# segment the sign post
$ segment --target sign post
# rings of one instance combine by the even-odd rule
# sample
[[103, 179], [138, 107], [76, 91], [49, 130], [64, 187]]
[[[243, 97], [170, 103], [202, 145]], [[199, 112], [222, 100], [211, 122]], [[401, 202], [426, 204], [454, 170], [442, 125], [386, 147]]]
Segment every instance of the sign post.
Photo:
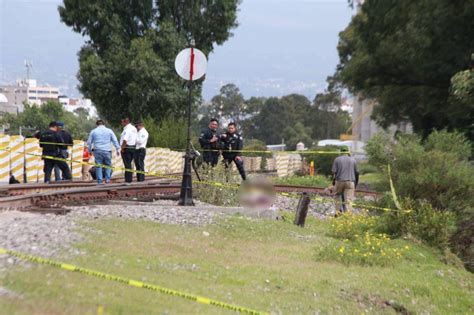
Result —
[[205, 74], [207, 66], [207, 60], [204, 54], [199, 50], [193, 47], [195, 46], [194, 40], [191, 40], [190, 45], [192, 47], [182, 50], [175, 59], [175, 68], [179, 76], [188, 81], [189, 81], [188, 94], [187, 131], [187, 143], [182, 181], [180, 194], [179, 205], [188, 206], [193, 206], [194, 204], [192, 196], [192, 164], [191, 164], [194, 157], [194, 153], [192, 149], [191, 138], [191, 120], [193, 97], [193, 81], [200, 79]]

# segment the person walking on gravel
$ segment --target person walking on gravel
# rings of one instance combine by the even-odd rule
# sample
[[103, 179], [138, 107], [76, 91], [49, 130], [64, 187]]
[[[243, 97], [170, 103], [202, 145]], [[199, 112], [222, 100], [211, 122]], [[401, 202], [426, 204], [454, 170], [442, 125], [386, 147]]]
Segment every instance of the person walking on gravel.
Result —
[[357, 184], [359, 175], [355, 159], [351, 157], [347, 147], [343, 147], [341, 150], [341, 155], [334, 160], [332, 168], [334, 192], [336, 196], [336, 215], [341, 211], [352, 211], [352, 203], [354, 198], [355, 188]]

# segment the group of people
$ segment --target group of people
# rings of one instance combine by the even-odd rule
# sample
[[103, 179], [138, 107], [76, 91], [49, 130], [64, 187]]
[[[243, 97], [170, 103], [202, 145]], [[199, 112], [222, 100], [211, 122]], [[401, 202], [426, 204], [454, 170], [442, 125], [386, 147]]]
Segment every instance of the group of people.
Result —
[[[121, 156], [125, 169], [125, 182], [129, 184], [133, 181], [133, 175], [132, 164], [134, 162], [137, 181], [141, 182], [145, 180], [145, 164], [146, 148], [149, 135], [144, 126], [143, 122], [139, 121], [133, 125], [128, 117], [121, 119], [123, 130], [119, 141], [112, 130], [106, 127], [104, 121], [100, 119], [96, 122], [97, 127], [90, 132], [87, 142], [87, 146], [83, 152], [87, 152], [87, 157], [84, 161], [89, 160], [89, 154], [94, 157], [95, 167], [95, 178], [99, 184], [109, 183], [111, 178], [112, 170], [112, 152], [114, 147], [117, 155]], [[51, 179], [52, 169], [56, 170], [56, 180], [72, 180], [71, 171], [67, 162], [68, 154], [68, 148], [74, 144], [71, 135], [64, 128], [64, 123], [54, 121], [49, 124], [48, 130], [36, 134], [43, 152], [45, 183], [49, 183]]]
[[[121, 156], [125, 169], [125, 183], [131, 183], [133, 179], [132, 163], [134, 163], [137, 181], [141, 182], [145, 180], [145, 166], [146, 148], [149, 135], [142, 122], [132, 123], [128, 117], [121, 119], [123, 129], [119, 141], [112, 130], [106, 127], [104, 121], [99, 119], [96, 123], [97, 127], [92, 130], [88, 138], [86, 148], [95, 159], [95, 178], [99, 184], [110, 182], [112, 171], [112, 149], [115, 148], [117, 156]], [[207, 128], [202, 131], [199, 138], [199, 142], [202, 148], [204, 162], [211, 167], [216, 167], [221, 152], [225, 167], [229, 168], [234, 162], [242, 179], [246, 181], [246, 174], [242, 157], [243, 143], [243, 138], [237, 131], [237, 125], [232, 122], [227, 125], [226, 133], [218, 133], [219, 123], [217, 119], [211, 119]], [[64, 129], [64, 122], [54, 121], [49, 124], [49, 129], [43, 132], [39, 132], [34, 136], [38, 138], [43, 151], [45, 182], [50, 182], [52, 171], [55, 170], [55, 180], [71, 180], [72, 176], [67, 162], [68, 154], [68, 148], [74, 144], [71, 134]], [[340, 200], [337, 207], [338, 211], [351, 211], [353, 198], [359, 175], [355, 159], [351, 157], [348, 149], [344, 147], [341, 151], [341, 155], [335, 159], [332, 167], [333, 183], [331, 190]]]
[[223, 162], [226, 168], [230, 167], [232, 163], [235, 163], [241, 177], [245, 182], [246, 178], [246, 174], [242, 157], [243, 143], [243, 137], [238, 133], [236, 124], [232, 122], [228, 124], [226, 132], [221, 134], [218, 133], [219, 123], [216, 118], [211, 119], [207, 128], [202, 131], [199, 138], [199, 142], [203, 151], [203, 159], [206, 164], [212, 167], [217, 165], [220, 153], [222, 152]]
[[65, 161], [68, 157], [68, 147], [73, 145], [72, 135], [64, 129], [64, 123], [62, 122], [54, 121], [49, 124], [48, 130], [35, 133], [35, 137], [39, 139], [40, 145], [42, 152], [44, 163], [44, 182], [49, 184], [53, 168], [55, 172], [55, 177], [57, 181], [62, 180], [71, 180], [72, 178], [71, 171], [67, 162]]
[[[92, 177], [100, 184], [109, 183], [111, 179], [112, 169], [112, 156], [114, 148], [116, 156], [121, 156], [125, 170], [125, 183], [132, 183], [134, 171], [137, 181], [141, 182], [145, 180], [145, 166], [146, 148], [149, 135], [142, 121], [132, 124], [129, 118], [125, 117], [120, 121], [123, 128], [119, 141], [111, 129], [106, 127], [104, 121], [100, 119], [96, 121], [97, 127], [90, 132], [84, 152], [83, 160], [85, 165], [83, 174], [93, 169]], [[205, 163], [213, 167], [217, 165], [219, 156], [222, 152], [224, 165], [227, 169], [235, 162], [242, 180], [247, 180], [241, 151], [243, 147], [243, 138], [237, 131], [236, 123], [229, 123], [226, 132], [221, 134], [217, 132], [219, 125], [218, 119], [211, 119], [208, 128], [201, 133], [199, 141], [203, 150], [203, 158]], [[67, 162], [69, 156], [68, 149], [74, 144], [71, 134], [64, 129], [64, 123], [55, 121], [50, 123], [47, 130], [36, 134], [43, 152], [45, 183], [49, 183], [54, 169], [56, 181], [72, 179], [71, 171]], [[91, 168], [87, 166], [92, 155], [95, 166]], [[133, 172], [132, 164], [136, 165]]]
[[[134, 162], [137, 181], [141, 182], [145, 180], [145, 164], [146, 150], [149, 134], [141, 121], [132, 124], [129, 118], [125, 117], [120, 121], [123, 128], [119, 142], [112, 130], [106, 127], [103, 120], [98, 120], [96, 123], [97, 127], [91, 131], [87, 142], [87, 146], [95, 160], [95, 174], [96, 179], [99, 184], [110, 182], [112, 171], [112, 147], [114, 147], [117, 155], [122, 157], [125, 170], [125, 183], [130, 184], [133, 180], [133, 175], [132, 164]], [[104, 166], [104, 171], [101, 167]]]

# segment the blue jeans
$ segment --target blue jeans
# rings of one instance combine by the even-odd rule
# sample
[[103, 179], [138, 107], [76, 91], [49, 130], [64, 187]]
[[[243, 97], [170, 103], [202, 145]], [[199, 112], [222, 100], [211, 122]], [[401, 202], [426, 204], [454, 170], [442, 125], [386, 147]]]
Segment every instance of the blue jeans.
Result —
[[[54, 167], [54, 169], [55, 181], [60, 182], [58, 181], [65, 180], [65, 174], [63, 173], [62, 172], [57, 164]], [[60, 152], [61, 153], [60, 158], [62, 158], [67, 159], [69, 156], [68, 150], [66, 149], [61, 149]]]
[[[94, 153], [95, 163], [98, 164], [104, 165], [108, 166], [111, 166], [112, 158], [112, 152], [110, 151], [94, 150], [93, 155]], [[100, 167], [96, 165], [96, 176], [98, 184], [102, 183], [103, 178], [102, 167]], [[109, 168], [105, 168], [105, 178], [106, 182], [110, 181], [111, 175], [111, 169]]]

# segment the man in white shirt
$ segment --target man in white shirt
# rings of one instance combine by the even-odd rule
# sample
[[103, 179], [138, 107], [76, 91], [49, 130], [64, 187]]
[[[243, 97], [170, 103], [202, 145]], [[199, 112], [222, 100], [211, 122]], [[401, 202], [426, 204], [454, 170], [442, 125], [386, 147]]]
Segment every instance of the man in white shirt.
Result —
[[[137, 129], [130, 123], [130, 119], [127, 117], [121, 120], [121, 123], [124, 128], [120, 138], [120, 143], [123, 162], [126, 169], [132, 169], [132, 160], [133, 162], [136, 147], [137, 135]], [[133, 179], [133, 172], [127, 171], [125, 173], [125, 183], [131, 183]]]
[[[146, 147], [149, 135], [149, 134], [145, 128], [143, 122], [140, 121], [136, 123], [137, 132], [138, 130], [137, 136], [136, 147], [134, 159], [135, 167], [137, 171], [145, 172], [145, 165]], [[137, 172], [136, 177], [137, 175], [137, 182], [141, 182], [145, 180], [145, 174]]]

